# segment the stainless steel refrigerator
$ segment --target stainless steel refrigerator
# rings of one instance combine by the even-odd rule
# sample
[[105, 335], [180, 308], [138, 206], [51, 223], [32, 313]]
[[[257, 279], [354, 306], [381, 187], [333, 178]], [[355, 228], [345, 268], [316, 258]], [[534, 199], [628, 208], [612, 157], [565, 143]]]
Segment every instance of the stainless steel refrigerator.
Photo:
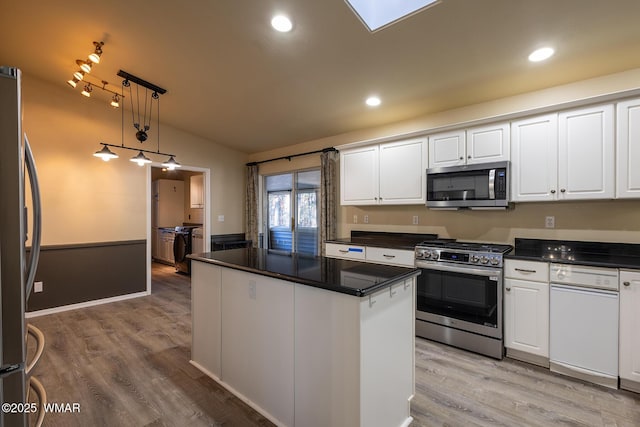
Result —
[[[30, 418], [34, 422], [32, 407], [25, 407], [29, 389], [35, 389], [42, 402], [45, 397], [40, 383], [31, 376], [31, 371], [42, 353], [43, 337], [39, 337], [36, 354], [31, 361], [27, 362], [27, 334], [36, 335], [35, 328], [26, 325], [25, 312], [27, 300], [33, 286], [40, 249], [41, 219], [39, 188], [31, 149], [22, 128], [22, 110], [21, 73], [19, 69], [10, 67], [0, 67], [0, 334], [0, 398], [2, 405], [0, 416], [0, 426], [25, 426]], [[28, 214], [25, 203], [26, 197], [25, 192], [30, 187], [33, 211]], [[44, 413], [40, 404], [40, 414], [36, 414], [35, 425], [39, 423]], [[33, 217], [33, 226], [29, 228], [27, 222], [29, 217]], [[31, 244], [28, 252], [26, 246], [29, 235]]]

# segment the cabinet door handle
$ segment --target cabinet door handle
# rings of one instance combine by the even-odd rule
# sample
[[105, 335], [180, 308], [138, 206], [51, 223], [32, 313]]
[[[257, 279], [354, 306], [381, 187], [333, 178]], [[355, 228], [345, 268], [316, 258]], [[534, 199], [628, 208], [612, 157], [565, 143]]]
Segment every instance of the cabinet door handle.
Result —
[[511, 289], [512, 288], [508, 287], [504, 289], [507, 291], [510, 291]]
[[624, 284], [623, 285], [628, 287], [629, 285], [630, 287], [630, 282], [626, 281], [622, 283]]
[[397, 257], [394, 255], [383, 254], [383, 257], [388, 258], [392, 258], [390, 259]]
[[345, 253], [345, 254], [349, 252], [348, 250], [340, 249], [339, 250], [340, 253]]
[[459, 157], [459, 160], [463, 160], [464, 159], [461, 155], [461, 157]]
[[554, 190], [553, 188], [550, 192], [551, 194], [555, 194], [556, 192], [555, 188]]
[[468, 155], [468, 159], [471, 159], [473, 157], [470, 155]]
[[526, 269], [515, 268], [515, 271], [518, 271], [524, 273], [535, 273], [538, 271], [534, 270]]
[[567, 190], [563, 188], [559, 191], [561, 191], [561, 193], [565, 193], [566, 191]]

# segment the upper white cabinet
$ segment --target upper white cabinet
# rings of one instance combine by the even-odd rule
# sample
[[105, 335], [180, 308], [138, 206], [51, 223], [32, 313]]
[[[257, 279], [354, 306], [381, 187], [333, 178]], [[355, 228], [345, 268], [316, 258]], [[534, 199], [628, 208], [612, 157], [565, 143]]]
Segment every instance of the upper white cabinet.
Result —
[[554, 200], [557, 192], [558, 166], [558, 158], [557, 154], [558, 144], [558, 117], [556, 113], [512, 122], [511, 127], [512, 138], [511, 163], [511, 169], [512, 177], [511, 182], [512, 200], [517, 202]]
[[466, 139], [464, 130], [431, 135], [428, 139], [428, 146], [429, 168], [451, 166], [465, 164], [465, 151]]
[[614, 123], [614, 108], [612, 104], [604, 105], [574, 110], [560, 113], [558, 118], [559, 136], [558, 164], [559, 163], [558, 177], [559, 197], [564, 200], [605, 199], [614, 197], [615, 170], [614, 156], [615, 146]]
[[433, 135], [429, 136], [429, 168], [501, 161], [510, 160], [510, 132], [508, 123], [500, 123]]
[[625, 101], [617, 104], [617, 187], [616, 196], [619, 198], [636, 198], [640, 197], [640, 160], [640, 99]]
[[190, 178], [190, 204], [191, 208], [204, 208], [204, 177], [203, 173], [198, 175], [192, 175]]
[[613, 105], [603, 105], [541, 116], [512, 122], [512, 200], [516, 202], [566, 200], [607, 199], [614, 197], [614, 115]]
[[620, 270], [620, 318], [619, 343], [620, 347], [619, 354], [619, 375], [621, 379], [620, 387], [640, 392], [640, 335], [638, 332], [640, 329], [640, 271], [630, 271]]
[[425, 204], [425, 192], [426, 146], [425, 139], [420, 138], [345, 150], [341, 150], [341, 205], [402, 204]]
[[377, 204], [379, 189], [378, 181], [379, 177], [379, 156], [378, 145], [340, 151], [340, 160], [341, 204], [346, 205], [360, 205]]

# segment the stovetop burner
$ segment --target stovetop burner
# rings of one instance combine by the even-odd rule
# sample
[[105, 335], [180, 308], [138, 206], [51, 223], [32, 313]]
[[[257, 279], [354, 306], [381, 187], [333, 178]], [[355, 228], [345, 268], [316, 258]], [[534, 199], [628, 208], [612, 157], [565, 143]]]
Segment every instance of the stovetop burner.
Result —
[[430, 261], [449, 262], [458, 264], [479, 265], [484, 265], [494, 267], [501, 267], [503, 263], [503, 255], [511, 251], [513, 247], [509, 245], [487, 243], [469, 242], [459, 242], [452, 239], [436, 239], [422, 242], [415, 247], [415, 257], [416, 261]]

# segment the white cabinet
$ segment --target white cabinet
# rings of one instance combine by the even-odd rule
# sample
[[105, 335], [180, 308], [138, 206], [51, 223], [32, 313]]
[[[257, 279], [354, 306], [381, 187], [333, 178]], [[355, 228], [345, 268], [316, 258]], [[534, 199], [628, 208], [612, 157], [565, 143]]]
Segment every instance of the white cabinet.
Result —
[[175, 234], [173, 231], [162, 229], [158, 229], [156, 232], [157, 245], [156, 252], [153, 256], [156, 260], [173, 265], [175, 260], [173, 252], [173, 249]]
[[429, 168], [451, 166], [465, 164], [465, 152], [466, 140], [464, 130], [458, 130], [429, 136], [428, 141], [428, 162]]
[[340, 151], [341, 187], [341, 205], [356, 205], [377, 204], [379, 190], [378, 183], [379, 174], [378, 145]]
[[192, 175], [190, 178], [190, 204], [191, 208], [204, 208], [204, 177], [203, 173], [198, 175]]
[[617, 103], [617, 184], [616, 196], [619, 198], [636, 198], [640, 197], [640, 157], [640, 99], [635, 99]]
[[517, 202], [567, 200], [609, 199], [614, 197], [614, 134], [613, 121], [614, 113], [612, 105], [601, 105], [515, 121], [511, 124], [512, 134], [512, 201]]
[[507, 259], [505, 264], [504, 315], [505, 346], [507, 350], [507, 356], [544, 366], [549, 367], [549, 267], [548, 263]]
[[410, 204], [425, 204], [425, 194], [426, 144], [424, 139], [414, 139], [351, 149], [341, 151], [341, 178], [341, 205]]
[[438, 134], [429, 136], [429, 168], [501, 161], [510, 160], [510, 132], [508, 123], [493, 124]]
[[558, 174], [558, 185], [561, 199], [568, 200], [601, 199], [613, 198], [615, 177], [614, 162], [614, 109], [612, 104], [604, 105], [563, 112], [559, 113], [558, 124], [559, 129], [558, 158], [559, 167]]
[[332, 243], [325, 243], [325, 252], [327, 257], [336, 258], [356, 260], [364, 261], [366, 257], [366, 249], [364, 246], [344, 244]]
[[364, 261], [379, 264], [397, 265], [409, 267], [414, 267], [415, 260], [414, 251], [410, 250], [384, 248], [380, 247], [355, 245], [336, 243], [325, 243], [325, 249], [326, 257]]
[[640, 393], [640, 332], [640, 289], [640, 271], [632, 271], [620, 270], [620, 296], [619, 365], [620, 387]]
[[537, 201], [547, 201], [554, 200], [557, 191], [558, 167], [558, 133], [557, 114], [554, 113], [512, 122], [511, 129], [512, 144], [511, 157], [511, 171], [512, 175], [511, 186], [512, 200], [516, 202]]

